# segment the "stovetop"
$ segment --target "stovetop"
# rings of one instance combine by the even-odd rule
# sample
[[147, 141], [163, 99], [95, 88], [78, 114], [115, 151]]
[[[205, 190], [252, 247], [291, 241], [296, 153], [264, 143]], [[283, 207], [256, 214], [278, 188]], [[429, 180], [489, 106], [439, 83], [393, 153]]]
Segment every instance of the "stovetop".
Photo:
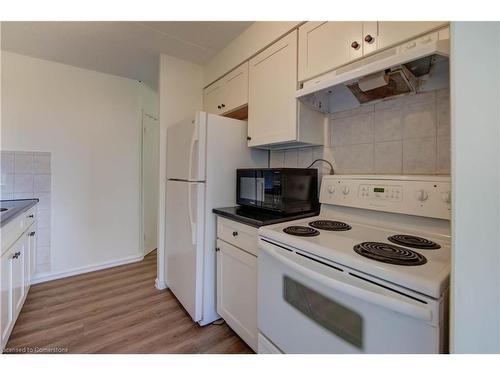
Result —
[[[450, 264], [451, 257], [450, 244], [450, 237], [446, 235], [417, 232], [402, 232], [398, 229], [393, 229], [370, 224], [347, 221], [341, 218], [317, 216], [305, 219], [268, 226], [259, 229], [259, 235], [264, 238], [280, 244], [313, 254], [328, 260], [357, 270], [378, 278], [438, 299], [449, 284]], [[313, 222], [331, 220], [347, 224], [347, 226], [336, 224], [348, 230], [332, 230], [318, 229]], [[316, 235], [300, 236], [286, 233], [286, 228], [294, 226], [307, 227], [320, 233]], [[387, 252], [392, 253], [398, 261], [388, 261], [383, 258]]]

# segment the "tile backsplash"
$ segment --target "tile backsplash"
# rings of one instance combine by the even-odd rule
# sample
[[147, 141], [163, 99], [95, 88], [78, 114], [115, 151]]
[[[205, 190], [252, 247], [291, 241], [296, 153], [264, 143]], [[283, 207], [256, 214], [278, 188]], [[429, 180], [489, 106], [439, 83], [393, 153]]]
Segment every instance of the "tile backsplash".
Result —
[[47, 152], [3, 151], [1, 152], [0, 158], [1, 162], [1, 176], [0, 199], [18, 199], [39, 198], [39, 203], [37, 209], [37, 226], [36, 273], [42, 273], [50, 271], [51, 256], [50, 245], [51, 221], [51, 154]]
[[[329, 160], [334, 166], [337, 174], [450, 174], [450, 111], [449, 90], [445, 89], [401, 97], [385, 101], [372, 105], [365, 105], [353, 110], [330, 114], [325, 146], [277, 151], [271, 151], [270, 167], [307, 167], [314, 159], [321, 158]], [[317, 163], [321, 173], [328, 173], [328, 166]]]

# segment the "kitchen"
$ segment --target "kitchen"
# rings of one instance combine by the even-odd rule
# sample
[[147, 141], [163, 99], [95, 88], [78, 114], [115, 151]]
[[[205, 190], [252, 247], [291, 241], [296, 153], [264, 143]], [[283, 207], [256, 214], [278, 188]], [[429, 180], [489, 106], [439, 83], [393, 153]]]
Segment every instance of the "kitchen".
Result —
[[[486, 38], [497, 46], [500, 35], [497, 24], [438, 21], [261, 21], [253, 22], [188, 22], [95, 23], [96, 35], [120, 36], [152, 32], [181, 39], [212, 32], [222, 40], [203, 65], [176, 46], [177, 55], [159, 52], [157, 84], [118, 77], [130, 75], [124, 64], [87, 61], [55, 35], [63, 35], [83, 47], [86, 35], [77, 23], [2, 22], [2, 209], [2, 336], [2, 348], [6, 354], [32, 347], [65, 349], [70, 353], [381, 353], [498, 353], [498, 310], [496, 273], [500, 264], [492, 242], [497, 232], [486, 224], [480, 239], [472, 237], [469, 215], [487, 218], [493, 226], [497, 204], [486, 204], [498, 183], [491, 159], [484, 154], [496, 149], [498, 141], [491, 124], [497, 113], [486, 103], [498, 100], [498, 76], [485, 85], [495, 67], [491, 52], [482, 51], [473, 41]], [[488, 249], [479, 260], [466, 250], [472, 246]], [[478, 60], [485, 62], [473, 79], [469, 75]], [[491, 171], [487, 184], [471, 182], [484, 174]], [[485, 317], [471, 323], [470, 317], [482, 308]], [[472, 132], [466, 123], [482, 126], [483, 132]], [[130, 58], [125, 45], [116, 45], [117, 51]], [[473, 200], [462, 199], [479, 188]], [[150, 222], [145, 207], [154, 207]], [[125, 298], [128, 290], [135, 294], [134, 300]], [[148, 235], [158, 240], [145, 245]], [[145, 127], [145, 115], [151, 122], [151, 129]], [[150, 156], [157, 162], [152, 174]], [[13, 205], [25, 204], [16, 214]], [[39, 307], [49, 315], [35, 314]]]

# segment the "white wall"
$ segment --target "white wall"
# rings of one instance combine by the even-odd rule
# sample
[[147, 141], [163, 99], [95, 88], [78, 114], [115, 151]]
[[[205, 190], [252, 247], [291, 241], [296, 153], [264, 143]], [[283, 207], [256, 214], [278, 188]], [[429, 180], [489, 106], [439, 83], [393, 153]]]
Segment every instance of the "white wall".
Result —
[[165, 238], [166, 196], [166, 145], [167, 127], [179, 121], [194, 115], [195, 111], [202, 109], [203, 67], [183, 60], [166, 55], [160, 55], [159, 87], [160, 105], [160, 141], [159, 202], [160, 211], [158, 221], [158, 247], [157, 278], [156, 282], [157, 288], [165, 288], [165, 259], [164, 255], [166, 238]]
[[499, 205], [500, 183], [500, 153], [500, 117], [499, 113], [500, 93], [500, 23], [492, 22], [469, 23], [459, 22], [452, 24], [451, 33], [452, 43], [451, 70], [452, 160], [453, 192], [453, 206], [452, 229], [453, 234], [451, 348], [454, 353], [500, 353], [500, 243], [499, 239], [500, 219]]
[[260, 21], [253, 24], [230, 43], [210, 61], [204, 67], [204, 84], [205, 86], [213, 82], [251, 57], [278, 39], [301, 23], [302, 22], [294, 22]]
[[141, 255], [139, 238], [140, 222], [140, 135], [138, 83], [132, 80], [2, 51], [2, 133], [1, 146], [3, 150], [26, 151], [46, 151], [52, 153], [52, 181], [51, 272], [57, 274], [122, 260], [135, 259]]

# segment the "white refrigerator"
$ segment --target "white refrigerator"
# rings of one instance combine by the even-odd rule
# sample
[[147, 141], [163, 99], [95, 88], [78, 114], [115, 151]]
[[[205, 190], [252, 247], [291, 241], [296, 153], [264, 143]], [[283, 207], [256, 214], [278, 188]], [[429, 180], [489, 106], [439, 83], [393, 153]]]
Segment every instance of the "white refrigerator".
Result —
[[216, 218], [212, 212], [212, 208], [232, 206], [236, 204], [236, 168], [264, 168], [268, 166], [268, 152], [263, 150], [252, 150], [247, 147], [247, 122], [214, 115], [203, 112], [197, 112], [193, 118], [180, 122], [169, 127], [167, 133], [166, 250], [166, 279], [167, 285], [195, 322], [204, 325], [208, 324], [219, 318], [216, 309]]

